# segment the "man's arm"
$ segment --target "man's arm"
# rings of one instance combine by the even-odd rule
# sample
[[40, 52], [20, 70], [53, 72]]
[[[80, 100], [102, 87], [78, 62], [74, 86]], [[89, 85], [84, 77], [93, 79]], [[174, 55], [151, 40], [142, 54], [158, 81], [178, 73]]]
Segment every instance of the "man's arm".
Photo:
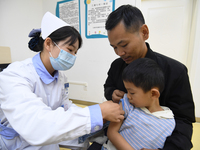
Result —
[[186, 123], [182, 120], [178, 119], [175, 119], [176, 123], [176, 126], [171, 136], [167, 137], [167, 138], [165, 142], [164, 146], [162, 150], [190, 150], [192, 147], [191, 138], [193, 130], [192, 123]]
[[185, 68], [178, 76], [172, 85], [170, 91], [169, 90], [170, 96], [169, 98], [166, 102], [166, 106], [168, 106], [173, 112], [175, 117], [176, 125], [176, 126], [171, 136], [169, 136], [166, 140], [163, 150], [190, 150], [192, 147], [191, 139], [193, 130], [192, 123], [193, 122], [195, 122], [194, 107], [194, 105], [190, 86], [189, 79], [187, 73], [187, 69]]
[[107, 100], [111, 100], [116, 103], [119, 103], [120, 99], [122, 99], [125, 93], [125, 92], [118, 89], [117, 88], [116, 86], [115, 88], [114, 82], [112, 76], [108, 74], [108, 77], [105, 84], [104, 85], [104, 96], [105, 96]]
[[104, 95], [107, 100], [110, 100], [117, 101], [122, 98], [123, 98], [124, 92], [126, 93], [127, 92], [124, 86], [122, 79], [122, 74], [123, 70], [126, 66], [125, 62], [120, 58], [118, 59], [117, 59], [112, 63], [110, 68], [108, 72], [108, 76], [105, 82], [104, 87]]

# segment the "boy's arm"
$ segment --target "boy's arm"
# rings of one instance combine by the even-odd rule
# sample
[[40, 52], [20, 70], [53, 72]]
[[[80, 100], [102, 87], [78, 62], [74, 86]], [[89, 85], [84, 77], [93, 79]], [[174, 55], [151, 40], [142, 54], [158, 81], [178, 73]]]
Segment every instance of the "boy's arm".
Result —
[[[129, 144], [123, 137], [123, 136], [118, 133], [120, 132], [118, 132], [123, 122], [123, 120], [120, 120], [120, 122], [110, 122], [107, 133], [108, 138], [116, 148], [118, 150], [125, 150], [123, 149], [130, 150], [134, 150]], [[121, 108], [122, 108], [122, 104], [120, 103]]]

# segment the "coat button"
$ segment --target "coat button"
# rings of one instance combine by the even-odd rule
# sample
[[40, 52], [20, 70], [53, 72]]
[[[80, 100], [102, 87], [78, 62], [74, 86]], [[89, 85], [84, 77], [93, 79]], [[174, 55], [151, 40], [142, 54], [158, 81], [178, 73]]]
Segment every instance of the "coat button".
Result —
[[95, 126], [94, 129], [95, 131], [99, 130], [100, 127], [99, 126]]

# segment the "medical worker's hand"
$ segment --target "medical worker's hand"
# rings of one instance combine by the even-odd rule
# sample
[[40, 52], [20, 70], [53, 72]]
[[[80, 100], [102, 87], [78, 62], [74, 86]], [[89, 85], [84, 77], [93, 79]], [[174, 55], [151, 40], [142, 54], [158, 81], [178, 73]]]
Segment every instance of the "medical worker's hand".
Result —
[[118, 90], [114, 90], [112, 96], [112, 98], [113, 102], [118, 103], [119, 103], [120, 99], [122, 99], [125, 93], [125, 92]]
[[103, 119], [113, 122], [121, 122], [119, 121], [124, 119], [124, 112], [120, 107], [120, 105], [111, 101], [107, 101], [105, 102], [104, 102], [100, 104], [99, 105], [101, 109]]

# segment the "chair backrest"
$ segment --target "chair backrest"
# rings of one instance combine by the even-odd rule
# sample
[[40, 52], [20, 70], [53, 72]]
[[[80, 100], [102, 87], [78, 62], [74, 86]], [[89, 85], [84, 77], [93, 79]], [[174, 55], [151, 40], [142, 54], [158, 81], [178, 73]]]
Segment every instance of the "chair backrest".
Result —
[[11, 59], [11, 55], [10, 48], [8, 47], [0, 46], [0, 64], [8, 64], [12, 62]]

